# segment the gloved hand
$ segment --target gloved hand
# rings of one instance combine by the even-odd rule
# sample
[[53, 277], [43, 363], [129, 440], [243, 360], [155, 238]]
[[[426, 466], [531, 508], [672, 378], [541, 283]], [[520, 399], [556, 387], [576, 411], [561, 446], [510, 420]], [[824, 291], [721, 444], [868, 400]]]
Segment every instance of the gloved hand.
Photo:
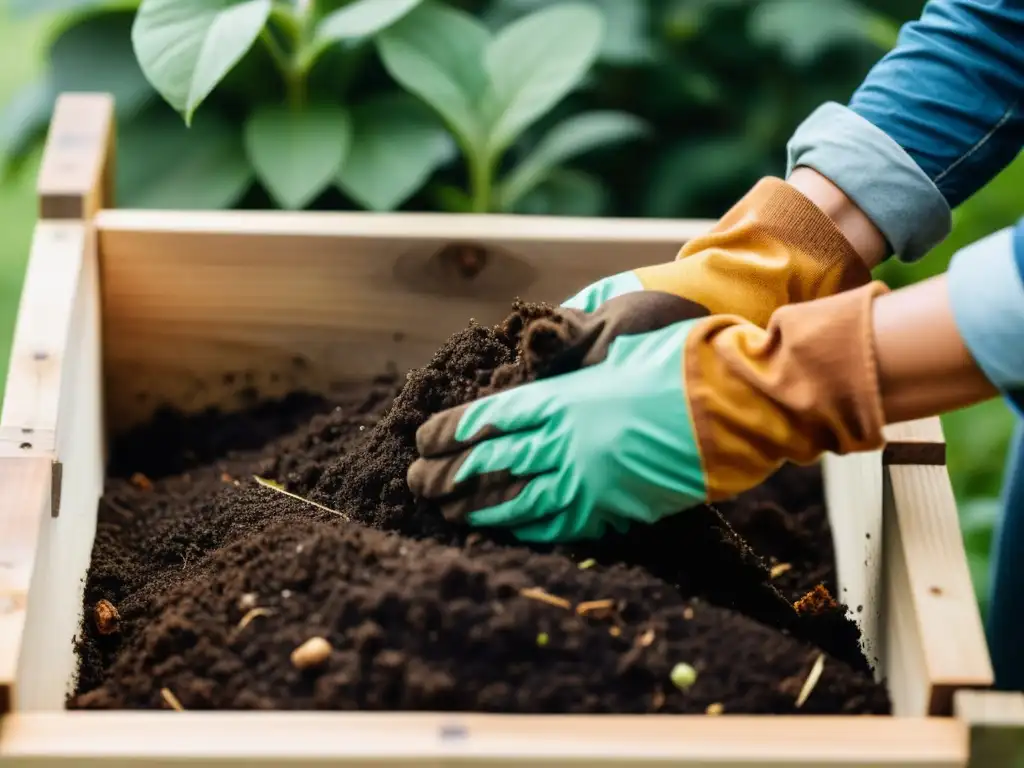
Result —
[[414, 494], [438, 500], [448, 519], [467, 519], [472, 526], [508, 526], [520, 540], [546, 542], [600, 537], [610, 527], [623, 532], [632, 522], [649, 523], [702, 502], [726, 498], [759, 484], [786, 461], [811, 462], [826, 450], [839, 453], [880, 448], [883, 420], [871, 339], [871, 303], [885, 286], [875, 283], [820, 301], [790, 305], [777, 311], [766, 330], [735, 316], [720, 315], [672, 322], [656, 330], [640, 330], [623, 323], [617, 334], [595, 332], [574, 313], [579, 339], [604, 339], [604, 345], [582, 343], [584, 368], [523, 385], [432, 416], [416, 433], [420, 457], [410, 467], [407, 480]]
[[764, 327], [773, 311], [780, 306], [829, 296], [870, 282], [869, 270], [831, 219], [794, 187], [780, 179], [768, 177], [757, 183], [709, 232], [686, 243], [674, 261], [617, 274], [594, 283], [564, 302], [562, 306], [591, 312], [611, 298], [639, 290], [661, 290], [699, 302], [715, 314], [731, 313]]

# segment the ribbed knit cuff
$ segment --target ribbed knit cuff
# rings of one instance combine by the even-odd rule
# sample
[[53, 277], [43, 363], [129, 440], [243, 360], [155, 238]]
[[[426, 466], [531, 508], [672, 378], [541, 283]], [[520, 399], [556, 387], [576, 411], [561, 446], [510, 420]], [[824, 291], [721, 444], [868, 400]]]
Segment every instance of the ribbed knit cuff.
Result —
[[938, 188], [903, 148], [876, 126], [848, 108], [837, 103], [827, 103], [816, 110], [798, 127], [789, 142], [787, 176], [798, 167], [809, 167], [826, 177], [842, 190], [880, 230], [895, 253], [904, 261], [916, 261], [950, 233], [952, 225], [951, 209]]

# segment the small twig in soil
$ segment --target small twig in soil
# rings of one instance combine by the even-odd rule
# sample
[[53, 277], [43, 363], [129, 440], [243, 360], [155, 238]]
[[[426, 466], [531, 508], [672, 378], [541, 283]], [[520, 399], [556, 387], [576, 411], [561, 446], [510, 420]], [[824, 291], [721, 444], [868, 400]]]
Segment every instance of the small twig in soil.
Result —
[[653, 642], [655, 638], [655, 631], [652, 629], [648, 629], [640, 636], [638, 642], [641, 647], [649, 647]]
[[520, 595], [526, 598], [536, 600], [566, 610], [572, 609], [569, 601], [546, 592], [539, 588], [528, 588], [520, 591]]
[[260, 616], [270, 616], [274, 614], [273, 610], [265, 608], [258, 607], [250, 610], [245, 614], [239, 622], [236, 628], [237, 632], [243, 630], [251, 621]]
[[824, 668], [825, 658], [825, 654], [819, 654], [797, 698], [795, 705], [796, 708], [801, 708], [810, 696], [821, 677]]
[[576, 613], [581, 616], [590, 616], [597, 619], [607, 618], [614, 613], [615, 601], [611, 599], [604, 599], [600, 600], [588, 601], [578, 604], [576, 608]]
[[180, 712], [186, 710], [176, 696], [168, 688], [164, 687], [160, 692], [162, 698], [167, 705], [172, 709]]
[[347, 514], [330, 508], [296, 494], [292, 493], [276, 482], [258, 476], [254, 476], [254, 480], [261, 485], [272, 489], [290, 497], [304, 502], [320, 509], [338, 516], [346, 520], [350, 520]]
[[770, 569], [770, 577], [773, 579], [777, 578], [792, 569], [792, 565], [789, 563], [777, 563]]

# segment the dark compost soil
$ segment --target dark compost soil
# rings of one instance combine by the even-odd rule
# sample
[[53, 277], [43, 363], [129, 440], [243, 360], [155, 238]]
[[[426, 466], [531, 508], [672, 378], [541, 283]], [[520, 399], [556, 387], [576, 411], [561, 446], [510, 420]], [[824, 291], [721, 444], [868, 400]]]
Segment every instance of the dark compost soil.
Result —
[[[552, 338], [522, 329], [550, 312], [542, 306], [518, 304], [506, 323], [491, 329], [474, 324], [451, 337], [427, 365], [398, 382], [384, 378], [330, 401], [301, 393], [233, 415], [164, 413], [115, 444], [85, 594], [85, 619], [77, 645], [82, 664], [71, 708], [393, 709], [516, 712], [889, 713], [889, 698], [860, 651], [857, 625], [829, 595], [835, 593], [834, 558], [817, 467], [786, 467], [764, 485], [718, 509], [704, 506], [596, 543], [529, 548], [504, 535], [447, 521], [435, 505], [411, 496], [405, 473], [415, 454], [415, 430], [430, 414], [552, 371], [545, 368]], [[697, 671], [692, 686], [674, 686], [671, 671], [680, 663]], [[255, 482], [254, 474], [269, 479], [329, 511]], [[323, 638], [312, 661], [296, 649], [312, 638]], [[808, 696], [800, 693], [814, 668], [822, 671]]]

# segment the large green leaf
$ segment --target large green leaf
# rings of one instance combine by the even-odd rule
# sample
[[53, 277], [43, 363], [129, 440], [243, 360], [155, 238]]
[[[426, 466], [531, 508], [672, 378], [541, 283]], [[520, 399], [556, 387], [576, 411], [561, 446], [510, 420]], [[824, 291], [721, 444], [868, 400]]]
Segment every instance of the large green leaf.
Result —
[[501, 208], [512, 209], [521, 197], [529, 192], [546, 178], [557, 166], [594, 149], [640, 136], [647, 131], [646, 123], [636, 117], [622, 112], [602, 111], [576, 115], [555, 126], [538, 144], [532, 153], [511, 172], [498, 191]]
[[479, 103], [488, 86], [484, 65], [485, 50], [490, 40], [489, 33], [481, 23], [465, 12], [428, 0], [377, 37], [377, 46], [385, 67], [393, 78], [407, 90], [421, 98], [441, 115], [468, 152], [482, 153], [486, 140], [485, 127], [481, 119]]
[[117, 204], [122, 207], [166, 209], [220, 209], [234, 207], [253, 183], [253, 172], [246, 158], [239, 129], [215, 112], [205, 114], [190, 128], [185, 127], [176, 114], [161, 103], [159, 108], [149, 110], [123, 126], [118, 137]]
[[423, 0], [355, 0], [355, 1], [325, 16], [317, 27], [315, 35], [317, 39], [328, 41], [336, 41], [357, 39], [369, 37], [378, 33], [396, 22], [420, 4]]
[[349, 150], [352, 134], [350, 115], [345, 109], [332, 105], [315, 106], [301, 111], [294, 111], [279, 105], [267, 105], [255, 109], [246, 122], [244, 136], [247, 154], [260, 180], [277, 203], [286, 209], [301, 209], [333, 182]]
[[159, 93], [190, 122], [194, 111], [254, 43], [265, 26], [271, 7], [271, 0], [143, 0], [132, 30], [132, 43], [143, 72]]
[[841, 44], [869, 42], [876, 43], [886, 39], [879, 31], [880, 19], [859, 4], [850, 0], [830, 0], [825, 10], [818, 3], [805, 0], [774, 0], [758, 4], [750, 16], [750, 36], [756, 41], [780, 47], [789, 60], [798, 65], [807, 65], [828, 49]]
[[603, 32], [603, 16], [593, 6], [577, 3], [564, 3], [538, 11], [509, 25], [495, 38], [486, 51], [486, 68], [492, 88], [488, 95], [489, 131], [488, 148], [493, 157], [510, 145], [525, 129], [557, 103], [581, 81], [594, 61], [600, 48]]
[[123, 11], [88, 16], [66, 28], [54, 41], [49, 52], [51, 76], [55, 92], [98, 91], [112, 94], [118, 115], [124, 117], [134, 114], [154, 97], [154, 92], [136, 61], [131, 42], [132, 14]]
[[24, 85], [5, 106], [0, 115], [0, 179], [4, 178], [8, 172], [12, 171], [28, 152], [34, 142], [44, 134], [52, 113], [55, 96], [55, 91], [50, 79], [44, 78]]
[[450, 135], [443, 125], [418, 102], [404, 94], [380, 96], [353, 109], [353, 143], [337, 177], [339, 185], [347, 194], [368, 209], [382, 211], [394, 210], [420, 188], [437, 168], [453, 158], [455, 149]]
[[517, 213], [539, 215], [585, 217], [601, 216], [607, 206], [608, 196], [600, 180], [584, 172], [568, 169], [559, 169], [554, 172], [541, 184], [520, 200], [513, 210]]

